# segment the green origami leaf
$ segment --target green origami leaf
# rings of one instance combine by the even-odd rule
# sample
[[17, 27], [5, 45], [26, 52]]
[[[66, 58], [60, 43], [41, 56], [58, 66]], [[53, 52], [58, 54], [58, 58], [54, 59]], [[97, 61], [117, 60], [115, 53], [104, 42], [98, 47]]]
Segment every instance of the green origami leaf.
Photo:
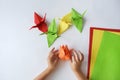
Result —
[[72, 8], [72, 22], [80, 32], [82, 32], [83, 26], [83, 17], [86, 12], [86, 10], [81, 16], [81, 14], [76, 11], [76, 10]]
[[56, 23], [54, 18], [53, 20], [50, 24], [48, 28], [47, 39], [49, 48], [52, 44], [53, 44], [58, 37], [57, 32], [57, 28]]

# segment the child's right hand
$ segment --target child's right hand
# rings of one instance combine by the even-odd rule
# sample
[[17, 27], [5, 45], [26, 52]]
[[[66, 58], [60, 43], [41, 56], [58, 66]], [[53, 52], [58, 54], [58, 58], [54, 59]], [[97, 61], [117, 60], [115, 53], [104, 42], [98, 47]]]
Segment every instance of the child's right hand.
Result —
[[82, 63], [82, 62], [84, 58], [83, 54], [79, 51], [77, 53], [77, 51], [73, 49], [72, 52], [72, 57], [70, 63], [72, 69], [76, 76], [78, 80], [87, 80], [87, 79], [80, 69], [82, 68], [80, 68]]
[[77, 73], [75, 72], [80, 72], [80, 70], [81, 64], [84, 58], [83, 54], [79, 51], [77, 53], [77, 51], [73, 49], [72, 51], [72, 55], [70, 63], [71, 67], [73, 71], [73, 72]]

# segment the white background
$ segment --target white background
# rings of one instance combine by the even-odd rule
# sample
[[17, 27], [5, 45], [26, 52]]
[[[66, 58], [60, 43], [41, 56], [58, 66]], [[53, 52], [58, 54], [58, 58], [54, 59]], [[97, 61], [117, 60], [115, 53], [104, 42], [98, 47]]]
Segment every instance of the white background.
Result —
[[[55, 47], [58, 49], [61, 44], [68, 44], [70, 48], [75, 48], [76, 50], [80, 50], [84, 53], [85, 59], [82, 66], [82, 69], [85, 75], [87, 72], [87, 63], [89, 44], [89, 30], [90, 26], [109, 28], [120, 29], [120, 0], [0, 0], [0, 80], [33, 80], [34, 77], [44, 70], [47, 66], [47, 57], [49, 52], [51, 48]], [[82, 33], [79, 33], [77, 29], [73, 26], [56, 40], [54, 44], [49, 48], [48, 49], [46, 37], [45, 35], [41, 36], [38, 36], [41, 32], [36, 29], [29, 30], [30, 27], [34, 25], [33, 19], [34, 20], [33, 14], [35, 11], [43, 17], [46, 12], [47, 14], [47, 19], [48, 23], [52, 21], [53, 18], [60, 18], [72, 10], [70, 9], [73, 8], [77, 10], [77, 11], [81, 13], [86, 10], [87, 10], [87, 12], [84, 17], [85, 21], [84, 27]], [[61, 61], [58, 68], [57, 69], [51, 76], [50, 74], [49, 80], [75, 80], [76, 78], [71, 69], [69, 65], [69, 61], [65, 61], [65, 62]]]

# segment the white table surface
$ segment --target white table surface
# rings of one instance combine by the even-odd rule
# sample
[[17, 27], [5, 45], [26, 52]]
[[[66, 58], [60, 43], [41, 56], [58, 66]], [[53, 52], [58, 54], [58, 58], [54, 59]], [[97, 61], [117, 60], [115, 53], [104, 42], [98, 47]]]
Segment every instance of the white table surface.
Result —
[[[47, 58], [49, 50], [54, 47], [58, 48], [62, 44], [68, 44], [70, 48], [74, 48], [78, 50], [80, 50], [84, 53], [85, 59], [82, 66], [82, 69], [85, 74], [87, 73], [87, 66], [89, 43], [89, 30], [90, 26], [99, 27], [109, 28], [120, 29], [120, 0], [0, 0], [0, 80], [34, 80], [32, 79], [47, 67]], [[47, 14], [47, 20], [48, 22], [52, 21], [53, 18], [56, 18], [61, 17], [70, 12], [71, 8], [73, 8], [77, 10], [77, 11], [81, 13], [86, 10], [87, 10], [87, 12], [84, 17], [85, 21], [84, 27], [82, 33], [79, 33], [77, 29], [73, 26], [56, 40], [54, 44], [49, 48], [48, 49], [47, 43], [46, 36], [39, 36], [40, 32], [36, 29], [29, 30], [29, 28], [33, 25], [34, 25], [33, 19], [33, 15], [34, 11], [38, 12], [38, 13], [43, 16], [46, 12]], [[76, 78], [71, 69], [69, 65], [69, 61], [63, 62], [61, 61], [58, 68], [49, 78], [49, 80], [75, 80]]]

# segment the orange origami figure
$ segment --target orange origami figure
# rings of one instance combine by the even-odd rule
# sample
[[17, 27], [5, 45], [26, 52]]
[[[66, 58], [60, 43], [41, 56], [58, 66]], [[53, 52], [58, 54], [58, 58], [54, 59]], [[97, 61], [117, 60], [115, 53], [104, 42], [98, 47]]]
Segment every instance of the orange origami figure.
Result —
[[71, 54], [70, 50], [69, 50], [67, 45], [62, 45], [61, 47], [60, 45], [59, 54], [59, 58], [62, 60], [69, 60], [71, 58]]

